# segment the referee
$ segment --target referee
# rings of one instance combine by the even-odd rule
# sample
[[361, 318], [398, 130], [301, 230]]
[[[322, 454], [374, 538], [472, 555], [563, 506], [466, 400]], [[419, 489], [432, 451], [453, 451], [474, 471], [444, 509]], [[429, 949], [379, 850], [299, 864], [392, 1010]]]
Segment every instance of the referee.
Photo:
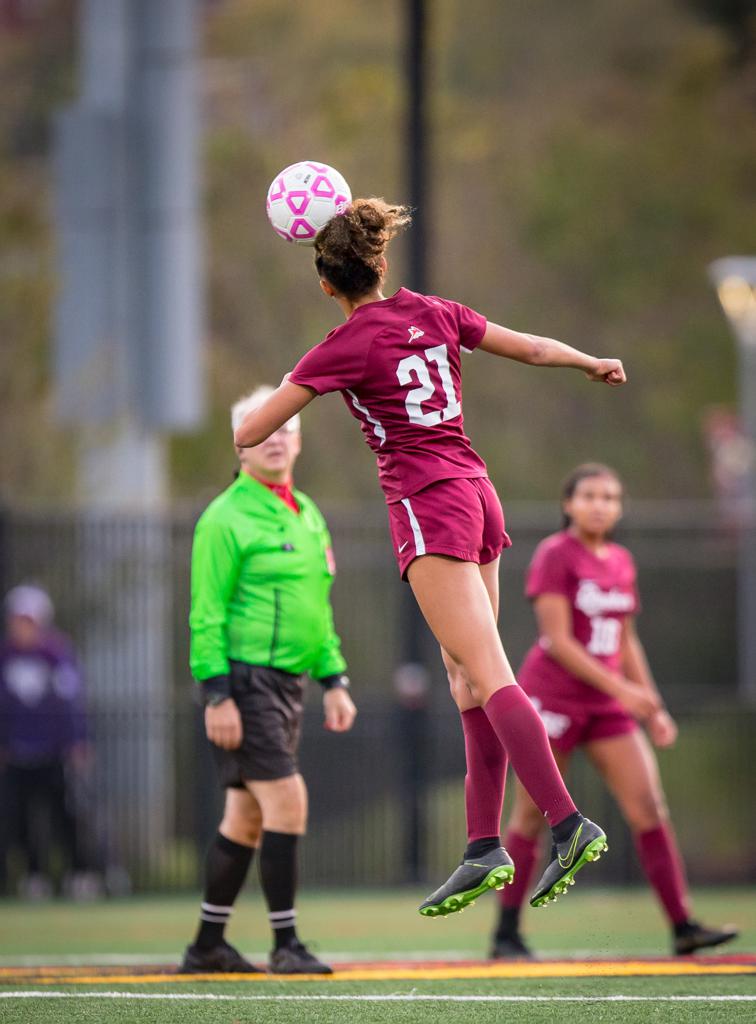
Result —
[[[350, 730], [357, 712], [348, 692], [346, 666], [334, 628], [329, 596], [335, 568], [327, 525], [313, 501], [291, 486], [292, 469], [301, 449], [299, 416], [295, 417], [255, 448], [236, 448], [241, 467], [237, 479], [208, 506], [196, 525], [192, 555], [191, 614], [191, 669], [202, 690], [206, 730], [226, 792], [224, 814], [207, 856], [199, 929], [193, 943], [186, 949], [181, 970], [187, 973], [258, 971], [224, 937], [224, 931], [256, 850], [259, 854], [259, 872], [274, 939], [268, 967], [274, 973], [332, 973], [298, 939], [296, 927], [297, 844], [307, 825], [307, 791], [297, 763], [306, 672], [322, 685], [326, 728], [339, 733]], [[231, 415], [233, 429], [274, 390], [264, 385], [232, 406]]]

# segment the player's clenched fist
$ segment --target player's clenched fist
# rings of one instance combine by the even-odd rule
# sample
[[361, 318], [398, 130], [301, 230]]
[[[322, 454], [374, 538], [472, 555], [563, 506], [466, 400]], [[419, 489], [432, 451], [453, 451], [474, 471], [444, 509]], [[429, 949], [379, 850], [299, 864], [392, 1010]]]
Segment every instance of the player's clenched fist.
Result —
[[626, 383], [627, 377], [621, 361], [617, 359], [596, 359], [596, 366], [592, 369], [586, 372], [588, 379], [592, 381], [608, 383], [611, 386], [618, 386]]

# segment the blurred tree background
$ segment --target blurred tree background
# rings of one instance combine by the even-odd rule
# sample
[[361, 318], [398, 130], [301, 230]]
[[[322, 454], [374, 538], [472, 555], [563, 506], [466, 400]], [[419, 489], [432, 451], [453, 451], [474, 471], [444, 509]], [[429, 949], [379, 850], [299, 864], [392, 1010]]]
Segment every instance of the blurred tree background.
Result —
[[[756, 221], [756, 67], [753, 5], [747, 0], [436, 0], [430, 4], [431, 152], [432, 289], [478, 308], [491, 319], [623, 358], [632, 383], [618, 392], [590, 385], [575, 374], [537, 371], [476, 354], [466, 361], [466, 424], [504, 498], [552, 497], [561, 476], [577, 459], [603, 459], [619, 467], [637, 497], [702, 497], [711, 491], [700, 421], [707, 407], [736, 401], [734, 346], [705, 275], [709, 260], [753, 249]], [[283, 244], [267, 225], [263, 199], [274, 172], [297, 159], [320, 159], [340, 168], [356, 193], [403, 199], [404, 27], [402, 0], [336, 0], [318, 5], [286, 4], [276, 0], [215, 0], [205, 8], [202, 66], [210, 414], [202, 431], [171, 443], [174, 495], [201, 501], [226, 484], [233, 464], [227, 406], [262, 379], [275, 383], [341, 316], [317, 291], [310, 251]], [[74, 0], [1, 1], [0, 71], [0, 495], [18, 500], [64, 498], [72, 493], [70, 435], [55, 423], [51, 390], [50, 312], [55, 292], [49, 154], [50, 114], [76, 90]], [[337, 396], [311, 405], [305, 416], [305, 452], [297, 482], [325, 503], [379, 497], [372, 460]], [[403, 243], [393, 246], [390, 290], [402, 283]]]

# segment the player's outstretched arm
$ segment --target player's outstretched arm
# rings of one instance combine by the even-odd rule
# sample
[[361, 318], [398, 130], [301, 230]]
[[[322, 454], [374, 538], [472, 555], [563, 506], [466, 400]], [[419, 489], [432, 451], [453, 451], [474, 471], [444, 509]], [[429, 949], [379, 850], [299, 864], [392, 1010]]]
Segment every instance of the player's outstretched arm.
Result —
[[234, 433], [234, 444], [239, 447], [254, 447], [264, 441], [316, 397], [315, 392], [306, 387], [292, 383], [287, 379], [288, 374], [279, 386], [261, 406], [250, 411], [244, 418]]
[[627, 379], [621, 361], [614, 359], [598, 359], [554, 339], [518, 332], [488, 321], [486, 332], [480, 346], [481, 350], [535, 366], [573, 368], [582, 370], [590, 380], [604, 382], [612, 386], [618, 386], [625, 383]]

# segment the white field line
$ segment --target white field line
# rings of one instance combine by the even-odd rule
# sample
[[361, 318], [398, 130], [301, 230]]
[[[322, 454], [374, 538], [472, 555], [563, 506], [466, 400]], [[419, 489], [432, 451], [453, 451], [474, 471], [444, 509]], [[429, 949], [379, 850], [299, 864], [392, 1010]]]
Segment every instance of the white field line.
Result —
[[683, 1003], [756, 1002], [756, 995], [714, 995], [646, 996], [624, 995], [589, 996], [447, 995], [422, 994], [324, 995], [241, 995], [198, 993], [173, 993], [89, 992], [33, 991], [21, 990], [17, 991], [0, 992], [0, 999], [100, 999], [123, 1000], [235, 1002], [324, 1002], [347, 1003], [384, 1002], [510, 1003]]

